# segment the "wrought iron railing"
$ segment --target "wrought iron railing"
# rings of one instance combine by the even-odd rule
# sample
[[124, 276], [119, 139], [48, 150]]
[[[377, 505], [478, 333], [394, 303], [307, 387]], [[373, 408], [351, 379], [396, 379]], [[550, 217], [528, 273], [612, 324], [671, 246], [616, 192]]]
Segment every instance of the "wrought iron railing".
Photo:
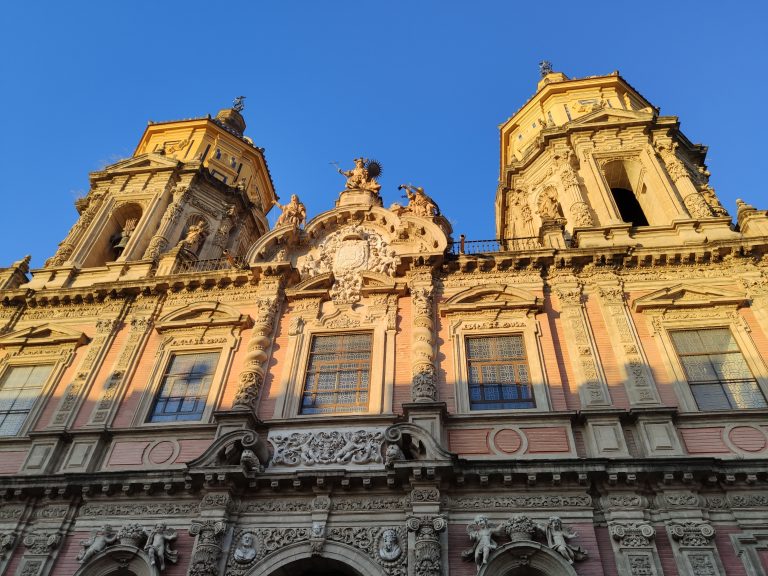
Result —
[[479, 240], [465, 240], [462, 235], [458, 241], [454, 241], [450, 246], [450, 250], [454, 255], [467, 254], [475, 254], [514, 251], [532, 250], [542, 248], [538, 237], [524, 237], [497, 239]]
[[196, 273], [232, 269], [245, 269], [246, 265], [245, 260], [240, 257], [223, 257], [216, 259], [212, 259], [180, 262], [177, 266], [176, 273]]

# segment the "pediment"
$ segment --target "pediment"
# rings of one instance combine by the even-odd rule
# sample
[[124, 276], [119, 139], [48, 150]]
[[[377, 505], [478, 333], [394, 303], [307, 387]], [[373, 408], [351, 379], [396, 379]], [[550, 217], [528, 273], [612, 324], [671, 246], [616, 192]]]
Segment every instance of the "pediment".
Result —
[[245, 327], [251, 325], [251, 318], [240, 313], [232, 307], [216, 302], [198, 302], [173, 311], [166, 315], [157, 322], [156, 328], [160, 333], [167, 330], [203, 326], [211, 327], [218, 326], [239, 325]]
[[198, 458], [187, 463], [187, 467], [190, 473], [210, 473], [215, 470], [241, 471], [246, 477], [252, 477], [257, 473], [262, 472], [270, 457], [268, 446], [264, 439], [255, 431], [243, 429], [229, 432], [216, 439]]
[[656, 308], [675, 308], [698, 307], [725, 306], [739, 307], [748, 304], [748, 299], [744, 293], [714, 286], [702, 286], [687, 284], [678, 284], [643, 296], [634, 301], [633, 308], [637, 311]]
[[108, 166], [102, 171], [109, 172], [121, 172], [137, 170], [158, 169], [170, 169], [174, 168], [179, 164], [178, 160], [154, 153], [149, 153], [123, 160]]
[[572, 126], [581, 126], [595, 124], [601, 124], [617, 122], [622, 122], [642, 120], [650, 120], [653, 116], [652, 112], [634, 111], [612, 108], [602, 108], [586, 114], [569, 123]]
[[70, 328], [65, 326], [55, 325], [47, 323], [42, 325], [32, 326], [4, 335], [0, 340], [0, 346], [54, 345], [64, 343], [72, 343], [78, 346], [87, 343], [89, 339], [82, 331]]
[[541, 310], [543, 306], [543, 299], [528, 291], [501, 284], [490, 284], [470, 288], [456, 294], [445, 301], [440, 308], [442, 314], [456, 312], [489, 310], [530, 309]]

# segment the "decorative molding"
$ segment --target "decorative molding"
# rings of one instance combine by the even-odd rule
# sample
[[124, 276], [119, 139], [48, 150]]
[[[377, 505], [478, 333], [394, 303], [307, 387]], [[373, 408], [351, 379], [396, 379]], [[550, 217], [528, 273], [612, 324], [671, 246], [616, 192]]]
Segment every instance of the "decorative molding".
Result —
[[287, 466], [291, 467], [303, 465], [307, 466], [320, 465], [366, 465], [383, 463], [382, 448], [384, 437], [383, 431], [361, 430], [343, 430], [304, 432], [296, 432], [285, 435], [279, 434], [270, 434], [269, 440], [275, 450], [269, 466]]

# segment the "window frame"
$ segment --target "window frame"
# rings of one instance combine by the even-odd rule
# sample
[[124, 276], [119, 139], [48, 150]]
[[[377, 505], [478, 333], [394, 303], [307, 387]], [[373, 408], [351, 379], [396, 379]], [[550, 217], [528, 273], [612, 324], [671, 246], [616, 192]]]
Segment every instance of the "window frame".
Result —
[[665, 321], [661, 335], [669, 365], [675, 380], [676, 388], [683, 409], [688, 412], [719, 413], [737, 410], [765, 410], [765, 407], [745, 408], [728, 408], [713, 410], [703, 410], [699, 408], [690, 385], [689, 381], [671, 334], [675, 332], [714, 329], [725, 329], [729, 330], [740, 352], [764, 398], [768, 401], [768, 375], [756, 347], [741, 323], [725, 320], [721, 317], [715, 317], [710, 319], [698, 319], [694, 325], [689, 321]]
[[[322, 416], [347, 415], [365, 414], [369, 413], [371, 404], [371, 394], [373, 375], [373, 369], [375, 352], [374, 335], [373, 330], [346, 330], [341, 332], [317, 332], [310, 334], [307, 345], [307, 349], [304, 359], [304, 363], [300, 385], [298, 408], [297, 415], [302, 417], [309, 416]], [[349, 411], [344, 410], [332, 412], [323, 412], [314, 414], [302, 412], [303, 407], [303, 403], [306, 387], [306, 378], [309, 370], [312, 354], [312, 345], [317, 337], [322, 337], [346, 335], [357, 335], [364, 334], [370, 335], [370, 339], [371, 345], [368, 366], [368, 405], [365, 409]]]
[[[474, 327], [479, 323], [471, 320], [461, 320], [452, 329], [455, 383], [456, 414], [475, 415], [479, 417], [494, 414], [523, 414], [549, 411], [551, 406], [545, 365], [539, 340], [541, 335], [536, 321], [528, 317], [522, 317], [517, 320], [502, 322], [499, 328]], [[480, 337], [516, 336], [522, 336], [529, 372], [530, 384], [535, 404], [532, 408], [472, 409], [469, 396], [469, 384], [467, 345], [467, 338]]]
[[3, 364], [0, 370], [0, 388], [11, 370], [15, 368], [42, 366], [51, 366], [50, 371], [43, 384], [37, 397], [31, 407], [17, 433], [12, 435], [0, 435], [0, 439], [15, 439], [28, 436], [29, 431], [33, 429], [35, 425], [63, 372], [64, 366], [60, 359], [52, 356], [40, 358], [20, 358]]
[[[467, 392], [470, 412], [486, 412], [496, 410], [528, 410], [536, 408], [536, 397], [531, 379], [531, 372], [528, 358], [529, 354], [525, 342], [525, 336], [521, 333], [490, 334], [464, 334], [464, 349], [466, 360]], [[480, 360], [470, 358], [469, 349], [470, 340], [488, 339], [487, 338], [501, 339], [502, 338], [520, 338], [523, 351], [522, 361], [519, 359], [507, 359], [499, 357], [495, 358], [490, 362], [486, 362], [483, 364], [500, 365], [507, 365], [516, 366], [524, 364], [528, 374], [527, 389], [528, 387], [533, 406], [521, 407], [479, 408], [473, 408], [470, 390], [471, 386], [469, 364], [474, 361], [480, 362]], [[482, 404], [494, 403], [483, 398], [483, 401], [477, 402]], [[485, 382], [479, 383], [481, 388], [485, 388]], [[505, 403], [502, 399], [497, 404]], [[518, 383], [513, 384], [519, 387]], [[516, 375], [518, 370], [514, 370]]]
[[[214, 388], [216, 378], [219, 373], [219, 366], [221, 363], [223, 350], [219, 348], [217, 349], [200, 349], [181, 351], [173, 351], [167, 355], [166, 360], [160, 373], [154, 393], [149, 404], [144, 423], [150, 425], [159, 425], [178, 424], [185, 423], [189, 424], [204, 423], [206, 414], [210, 412], [209, 407], [211, 400], [211, 393]], [[178, 357], [214, 353], [218, 354], [214, 367], [207, 393], [205, 395], [205, 404], [199, 420], [180, 420], [154, 421], [150, 420], [154, 414], [159, 397], [161, 391], [169, 374], [169, 370], [174, 360]]]

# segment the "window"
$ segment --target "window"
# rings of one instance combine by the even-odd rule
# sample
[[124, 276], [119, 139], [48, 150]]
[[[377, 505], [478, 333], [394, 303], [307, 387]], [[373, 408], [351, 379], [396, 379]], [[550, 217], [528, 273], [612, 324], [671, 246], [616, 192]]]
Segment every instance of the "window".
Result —
[[13, 366], [8, 369], [0, 385], [0, 436], [13, 436], [19, 433], [34, 404], [41, 393], [44, 385], [52, 369], [52, 365], [43, 365], [39, 366]]
[[470, 410], [533, 408], [536, 406], [530, 381], [530, 377], [522, 334], [497, 336], [467, 337], [466, 342]]
[[220, 352], [206, 352], [208, 353], [176, 354], [172, 356], [161, 382], [159, 389], [147, 422], [201, 421]]
[[725, 328], [674, 331], [670, 333], [675, 348], [686, 375], [691, 391], [700, 410], [719, 410], [768, 407], [766, 400], [748, 366], [729, 329]]
[[315, 335], [312, 339], [300, 410], [302, 414], [317, 414], [363, 412], [368, 410], [372, 344], [372, 333], [352, 333], [337, 335]]

